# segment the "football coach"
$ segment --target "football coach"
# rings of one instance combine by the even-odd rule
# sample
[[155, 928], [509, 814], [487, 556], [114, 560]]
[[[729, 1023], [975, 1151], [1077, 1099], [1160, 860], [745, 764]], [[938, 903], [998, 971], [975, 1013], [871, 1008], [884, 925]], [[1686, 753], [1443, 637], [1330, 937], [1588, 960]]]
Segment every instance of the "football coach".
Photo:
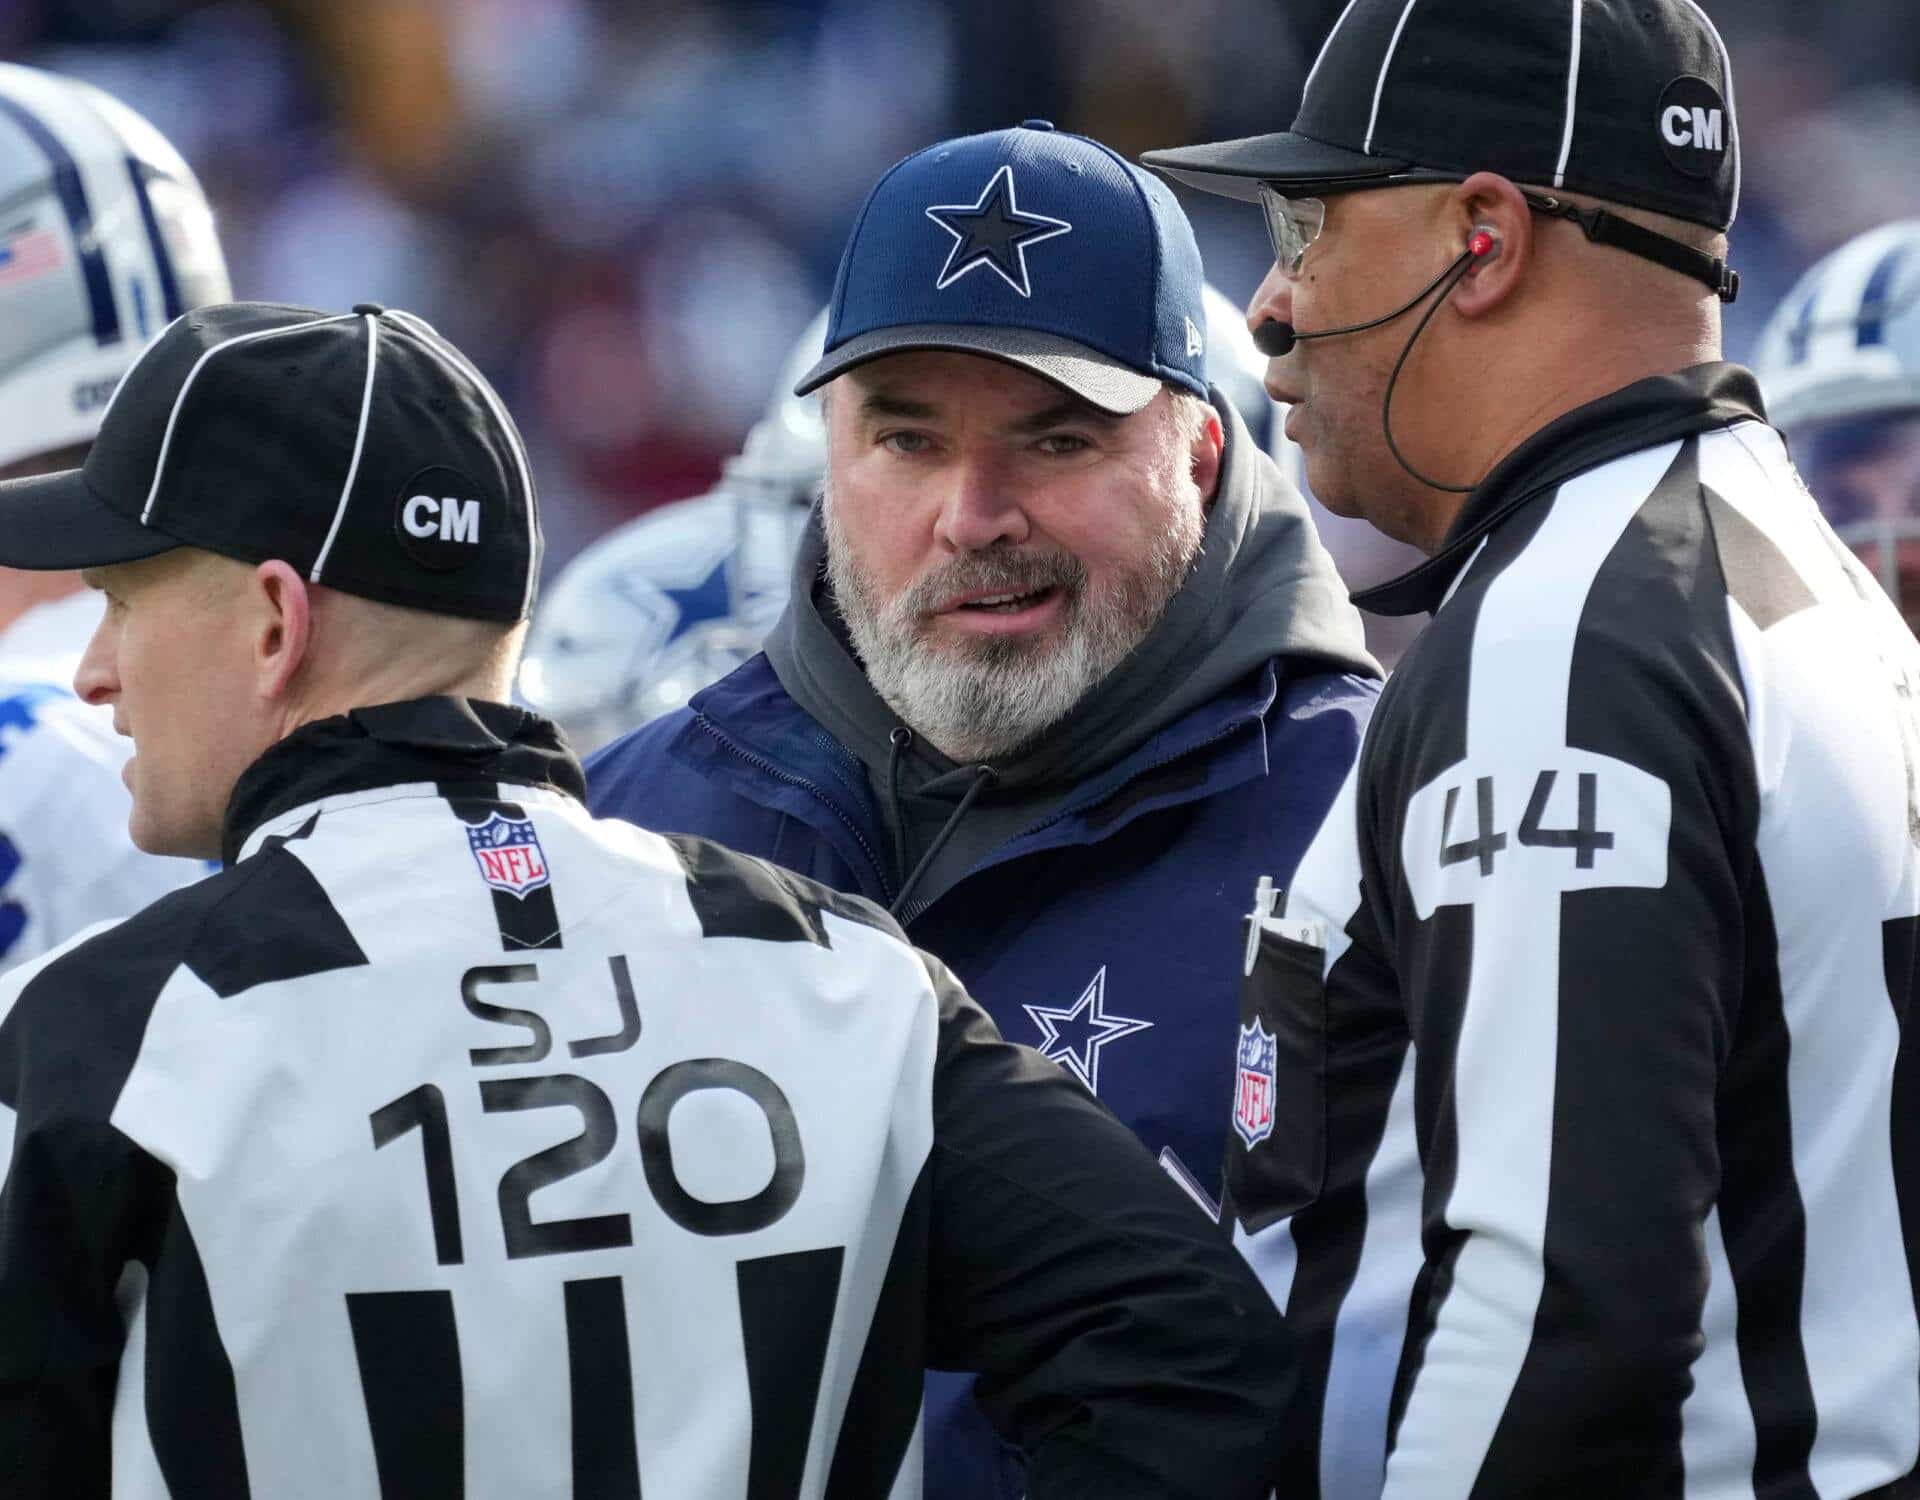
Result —
[[[1035, 122], [926, 146], [880, 177], [843, 251], [822, 358], [796, 389], [823, 394], [828, 446], [824, 493], [797, 555], [787, 609], [760, 654], [671, 714], [602, 750], [588, 763], [593, 810], [650, 828], [710, 836], [886, 905], [916, 942], [953, 967], [1009, 1037], [1043, 1049], [1167, 1160], [1181, 1159], [1212, 1189], [1226, 1129], [1217, 1105], [1232, 1075], [1238, 920], [1220, 901], [1266, 875], [1284, 884], [1347, 773], [1378, 687], [1358, 619], [1300, 497], [1208, 379], [1202, 268], [1191, 227], [1168, 187], [1093, 140]], [[969, 1393], [937, 1379], [928, 1394], [927, 1487], [938, 1500], [1015, 1500], [1025, 1491], [1018, 1458], [995, 1443]]]
[[1262, 909], [1242, 1024], [1228, 1173], [1237, 1230], [1309, 1347], [1319, 1441], [1299, 1455], [1281, 1491], [1334, 1497], [1909, 1496], [1920, 1490], [1920, 1017], [1913, 1012], [1920, 886], [1920, 653], [1883, 593], [1819, 517], [1746, 370], [1721, 361], [1720, 309], [1738, 290], [1725, 256], [1743, 176], [1733, 68], [1719, 34], [1693, 0], [1351, 0], [1317, 58], [1289, 132], [1147, 155], [1177, 179], [1260, 204], [1276, 259], [1249, 312], [1320, 499], [1430, 553], [1426, 563], [1357, 600], [1383, 612], [1436, 612], [1386, 687], [1356, 773], [1279, 905]]
[[540, 561], [534, 487], [518, 432], [483, 377], [424, 321], [367, 304], [339, 316], [268, 304], [223, 304], [177, 320], [126, 376], [82, 469], [0, 485], [0, 559], [19, 567], [80, 567], [107, 605], [76, 682], [131, 738], [132, 836], [147, 851], [221, 859], [223, 871], [8, 974], [0, 993], [0, 1481], [8, 1500], [399, 1496], [726, 1500], [749, 1494], [883, 1500], [919, 1495], [920, 1380], [927, 1364], [976, 1370], [1000, 1430], [1035, 1454], [1033, 1495], [1263, 1500], [1295, 1363], [1287, 1333], [1252, 1273], [1125, 1129], [1055, 1065], [1001, 1040], [984, 1013], [878, 909], [708, 844], [591, 819], [581, 771], [551, 724], [506, 702]]

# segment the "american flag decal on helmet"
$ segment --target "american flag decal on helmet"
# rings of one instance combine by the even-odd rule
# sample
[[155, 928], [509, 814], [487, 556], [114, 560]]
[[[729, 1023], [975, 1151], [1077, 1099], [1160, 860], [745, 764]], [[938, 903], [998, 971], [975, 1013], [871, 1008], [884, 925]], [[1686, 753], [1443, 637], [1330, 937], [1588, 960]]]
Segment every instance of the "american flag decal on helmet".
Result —
[[9, 230], [0, 230], [0, 287], [32, 279], [57, 269], [63, 262], [60, 243], [53, 233], [43, 228], [17, 228]]

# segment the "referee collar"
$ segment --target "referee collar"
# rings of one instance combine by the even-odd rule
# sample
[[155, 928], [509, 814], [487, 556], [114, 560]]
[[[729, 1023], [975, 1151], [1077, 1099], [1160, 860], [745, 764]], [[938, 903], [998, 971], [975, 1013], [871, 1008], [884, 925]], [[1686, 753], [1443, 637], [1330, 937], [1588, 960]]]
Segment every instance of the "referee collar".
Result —
[[1565, 414], [1532, 435], [1502, 461], [1469, 496], [1438, 550], [1424, 562], [1394, 579], [1353, 595], [1354, 604], [1376, 614], [1397, 616], [1434, 611], [1481, 540], [1530, 503], [1550, 493], [1576, 475], [1626, 455], [1679, 438], [1749, 420], [1766, 421], [1758, 383], [1749, 370], [1728, 362], [1710, 362], [1640, 381]]
[[303, 725], [269, 749], [241, 775], [229, 800], [223, 827], [222, 862], [233, 865], [253, 831], [287, 812], [332, 797], [396, 785], [424, 783], [494, 786], [503, 783], [551, 789], [584, 802], [586, 790], [584, 772], [552, 722], [517, 706], [477, 699], [437, 696], [361, 708]]

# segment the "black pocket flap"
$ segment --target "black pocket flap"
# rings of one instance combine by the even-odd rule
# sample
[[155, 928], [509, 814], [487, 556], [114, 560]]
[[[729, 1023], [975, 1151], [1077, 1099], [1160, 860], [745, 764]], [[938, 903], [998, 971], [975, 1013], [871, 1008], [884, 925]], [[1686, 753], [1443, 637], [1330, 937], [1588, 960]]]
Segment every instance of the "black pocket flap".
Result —
[[1318, 1198], [1324, 1182], [1327, 1134], [1325, 1099], [1326, 999], [1323, 949], [1262, 929], [1253, 970], [1243, 981], [1225, 1176], [1232, 1209], [1245, 1229], [1253, 1233], [1304, 1208]]

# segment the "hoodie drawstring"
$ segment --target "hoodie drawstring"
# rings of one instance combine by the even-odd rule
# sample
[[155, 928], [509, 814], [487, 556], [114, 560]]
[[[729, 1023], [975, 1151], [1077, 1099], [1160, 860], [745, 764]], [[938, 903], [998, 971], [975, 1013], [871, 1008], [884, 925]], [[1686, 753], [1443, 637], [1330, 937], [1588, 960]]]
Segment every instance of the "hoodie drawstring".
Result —
[[902, 724], [894, 728], [889, 735], [891, 748], [888, 763], [888, 798], [892, 839], [893, 869], [898, 876], [906, 874], [906, 845], [900, 791], [900, 771], [903, 754], [913, 741], [913, 731]]
[[[984, 764], [977, 767], [975, 778], [948, 819], [906, 879], [888, 909], [890, 915], [900, 916], [910, 896], [923, 876], [972, 806], [977, 797], [998, 776], [992, 767]], [[896, 730], [893, 738], [894, 754], [890, 761], [890, 780], [894, 803], [896, 842], [900, 841], [902, 822], [898, 800], [897, 763], [902, 741], [898, 736], [902, 731]]]

